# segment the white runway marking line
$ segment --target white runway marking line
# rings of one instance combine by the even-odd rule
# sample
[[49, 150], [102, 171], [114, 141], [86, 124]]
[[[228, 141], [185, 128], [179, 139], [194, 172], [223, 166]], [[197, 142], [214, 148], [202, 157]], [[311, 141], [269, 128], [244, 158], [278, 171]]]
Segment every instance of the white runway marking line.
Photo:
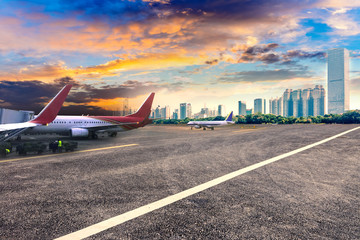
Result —
[[49, 154], [38, 156], [34, 156], [30, 157], [20, 158], [5, 160], [1, 160], [0, 163], [9, 162], [20, 161], [32, 159], [36, 159], [43, 158], [51, 156], [62, 156], [65, 154], [75, 154], [79, 153], [96, 151], [103, 150], [118, 148], [128, 147], [132, 146], [136, 146], [139, 144], [126, 144], [128, 145], [123, 145], [106, 147], [100, 148], [83, 150], [71, 152], [66, 152], [55, 154]]
[[184, 191], [149, 204], [106, 220], [69, 234], [58, 238], [55, 240], [76, 239], [83, 239], [91, 236], [113, 227], [121, 224], [166, 206], [190, 196], [225, 182], [238, 176], [269, 164], [290, 156], [314, 147], [356, 130], [360, 128], [360, 126], [336, 135], [298, 149], [292, 151], [267, 160], [254, 164], [244, 168], [225, 175], [189, 189]]

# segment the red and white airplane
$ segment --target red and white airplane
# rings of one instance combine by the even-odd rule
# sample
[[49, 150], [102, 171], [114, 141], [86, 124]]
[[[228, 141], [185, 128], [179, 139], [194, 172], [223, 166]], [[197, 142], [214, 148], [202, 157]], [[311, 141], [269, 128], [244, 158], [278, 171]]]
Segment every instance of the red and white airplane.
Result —
[[47, 126], [37, 126], [26, 131], [25, 134], [38, 134], [53, 133], [61, 135], [69, 135], [72, 137], [91, 137], [95, 139], [98, 138], [98, 133], [108, 133], [108, 135], [114, 137], [120, 132], [134, 129], [145, 126], [146, 124], [151, 123], [149, 116], [151, 112], [151, 108], [155, 93], [151, 93], [136, 113], [125, 116], [57, 116], [54, 121]]
[[46, 128], [56, 117], [66, 98], [72, 86], [73, 85], [67, 85], [61, 89], [59, 93], [55, 96], [35, 118], [27, 122], [20, 123], [4, 124], [0, 124], [0, 142], [5, 141], [18, 135], [28, 130], [41, 126], [42, 128]]

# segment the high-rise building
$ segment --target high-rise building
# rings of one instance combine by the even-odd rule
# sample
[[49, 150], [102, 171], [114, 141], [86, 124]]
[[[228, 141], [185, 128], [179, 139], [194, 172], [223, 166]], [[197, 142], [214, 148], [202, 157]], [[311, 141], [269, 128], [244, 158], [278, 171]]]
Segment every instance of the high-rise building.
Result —
[[218, 112], [215, 110], [209, 110], [209, 117], [215, 117], [218, 115], [216, 113]]
[[316, 86], [313, 90], [311, 95], [312, 107], [312, 114], [309, 114], [313, 116], [318, 116], [320, 113], [320, 99], [321, 93], [320, 89], [318, 85], [316, 85]]
[[184, 119], [186, 118], [187, 110], [187, 104], [185, 103], [181, 103], [180, 106], [180, 119]]
[[241, 115], [245, 116], [246, 114], [246, 102], [242, 101], [238, 101], [238, 109], [239, 115]]
[[262, 113], [266, 114], [267, 110], [266, 112], [266, 100], [264, 98], [263, 102], [264, 108], [264, 112]]
[[173, 111], [173, 115], [172, 119], [176, 119], [175, 120], [179, 119], [179, 109], [175, 109], [174, 113]]
[[264, 114], [266, 113], [266, 109], [265, 104], [266, 106], [266, 100], [261, 98], [259, 98], [254, 100], [254, 112], [256, 113], [260, 113]]
[[148, 118], [154, 119], [155, 117], [155, 109], [151, 109], [150, 117]]
[[312, 90], [311, 88], [307, 88], [302, 90], [301, 98], [302, 106], [302, 116], [304, 117], [308, 117], [310, 114], [309, 104], [310, 98], [312, 94]]
[[170, 108], [169, 106], [165, 106], [165, 107], [160, 109], [161, 114], [161, 118], [164, 119], [170, 119]]
[[310, 89], [310, 98], [308, 104], [309, 107], [308, 116], [313, 116], [324, 115], [325, 113], [325, 90], [322, 85], [316, 85], [314, 89]]
[[302, 93], [301, 89], [297, 89], [299, 90], [294, 90], [291, 94], [292, 106], [293, 112], [292, 116], [297, 117], [303, 116], [302, 109], [303, 111], [302, 107], [301, 94]]
[[161, 110], [159, 104], [155, 110], [155, 118], [159, 119], [160, 117], [161, 119]]
[[246, 109], [246, 115], [249, 115], [254, 113], [253, 110], [254, 109]]
[[283, 97], [280, 97], [277, 101], [277, 114], [275, 115], [279, 115], [283, 116]]
[[[291, 116], [298, 117], [316, 116], [320, 115], [324, 115], [325, 111], [325, 90], [322, 85], [316, 85], [314, 89], [309, 88], [301, 90], [301, 89], [296, 90], [292, 91], [291, 89], [286, 89], [283, 95], [282, 100], [278, 101], [278, 114], [287, 117]], [[282, 107], [280, 103], [284, 104]]]
[[284, 93], [282, 99], [283, 97], [283, 116], [288, 117], [288, 116], [292, 116], [293, 112], [293, 105], [292, 101], [291, 96], [292, 89], [286, 89]]
[[186, 117], [191, 118], [192, 118], [192, 108], [190, 103], [189, 102], [186, 106]]
[[334, 114], [339, 114], [343, 113], [349, 109], [349, 53], [347, 49], [343, 48], [336, 48], [328, 51], [328, 112]]
[[225, 106], [223, 105], [218, 105], [218, 109], [217, 114], [219, 116], [224, 116], [226, 113]]
[[319, 112], [320, 114], [318, 115], [324, 116], [325, 114], [325, 99], [326, 95], [325, 90], [321, 84], [320, 87], [320, 108]]
[[269, 101], [269, 113], [276, 115], [279, 115], [278, 102], [279, 102], [278, 98], [274, 99], [271, 98]]

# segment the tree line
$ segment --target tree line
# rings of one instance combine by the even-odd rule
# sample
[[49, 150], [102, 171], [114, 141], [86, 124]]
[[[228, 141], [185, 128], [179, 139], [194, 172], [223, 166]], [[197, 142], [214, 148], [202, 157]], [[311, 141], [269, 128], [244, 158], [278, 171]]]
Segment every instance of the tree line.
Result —
[[[259, 113], [247, 115], [246, 116], [240, 115], [233, 117], [233, 121], [237, 124], [292, 124], [301, 123], [305, 124], [316, 123], [320, 123], [335, 124], [333, 123], [342, 124], [349, 124], [360, 123], [360, 110], [355, 110], [353, 111], [349, 111], [343, 114], [327, 114], [323, 116], [315, 116], [301, 117], [297, 118], [292, 116], [286, 117], [278, 115], [270, 114], [261, 114]], [[225, 119], [224, 117], [219, 116], [215, 117], [211, 117], [199, 119], [192, 119], [188, 118], [182, 119], [159, 119], [153, 120], [153, 124], [186, 124], [190, 121], [220, 121]]]

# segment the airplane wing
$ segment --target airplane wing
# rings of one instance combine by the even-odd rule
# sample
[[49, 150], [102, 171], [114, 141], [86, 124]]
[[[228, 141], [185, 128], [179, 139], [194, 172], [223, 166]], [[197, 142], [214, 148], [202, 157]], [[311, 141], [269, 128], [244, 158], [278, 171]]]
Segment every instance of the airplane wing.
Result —
[[19, 123], [5, 124], [1, 124], [0, 127], [0, 132], [15, 130], [17, 129], [24, 128], [34, 127], [38, 125], [38, 124], [33, 123], [29, 122], [25, 122], [23, 123]]
[[37, 116], [36, 118], [27, 122], [22, 123], [2, 124], [0, 126], [0, 142], [5, 141], [18, 135], [27, 129], [33, 127], [40, 125], [46, 125], [54, 120], [58, 113], [70, 90], [73, 85], [67, 85], [60, 90], [60, 91], [45, 107]]

